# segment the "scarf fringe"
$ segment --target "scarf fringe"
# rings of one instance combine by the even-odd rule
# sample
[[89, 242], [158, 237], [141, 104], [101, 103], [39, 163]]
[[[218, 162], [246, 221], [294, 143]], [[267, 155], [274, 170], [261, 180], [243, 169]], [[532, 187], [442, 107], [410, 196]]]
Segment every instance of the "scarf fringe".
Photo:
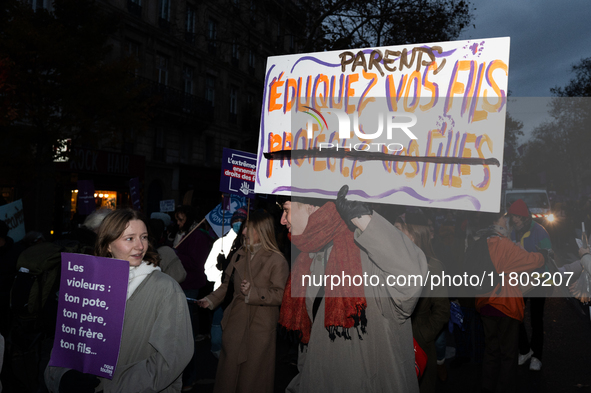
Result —
[[[362, 334], [367, 334], [366, 328], [367, 324], [367, 320], [366, 315], [365, 308], [358, 306], [359, 312], [358, 314], [352, 316], [354, 323], [353, 327], [356, 331], [359, 339], [363, 340]], [[329, 326], [325, 328], [328, 332], [330, 340], [334, 342], [337, 337], [341, 338], [342, 337], [346, 340], [351, 340], [350, 328], [346, 328], [339, 326]]]
[[[336, 338], [337, 337], [341, 338], [342, 337], [346, 340], [351, 340], [351, 336], [349, 330], [349, 328], [345, 328], [340, 326], [330, 326], [326, 328], [328, 332], [330, 340], [334, 342]], [[359, 337], [361, 339], [362, 339], [360, 335]]]
[[[359, 338], [362, 339], [361, 334], [366, 334], [367, 319], [365, 310], [362, 306], [358, 306], [358, 314], [351, 317], [354, 319], [354, 327], [356, 328]], [[359, 330], [361, 330], [361, 333], [359, 333]]]
[[[323, 251], [332, 241], [333, 247], [325, 267], [325, 274], [335, 274], [343, 272], [350, 276], [363, 273], [361, 262], [361, 251], [355, 242], [353, 233], [347, 227], [337, 211], [334, 202], [328, 202], [312, 215], [303, 234], [293, 237], [292, 242], [301, 252], [292, 266], [292, 271], [285, 288], [280, 314], [279, 323], [289, 330], [298, 331], [303, 342], [307, 343], [310, 339], [312, 324], [306, 308], [306, 287], [299, 285], [291, 286], [294, 282], [299, 284], [302, 275], [309, 274], [312, 261], [308, 253], [317, 253]], [[346, 339], [351, 339], [349, 328], [356, 327], [359, 337], [366, 332], [365, 328], [367, 323], [364, 310], [367, 306], [363, 288], [353, 287], [338, 287], [326, 291], [325, 301], [324, 325], [333, 341], [338, 337]]]
[[302, 345], [302, 337], [303, 335], [301, 331], [295, 330], [291, 330], [280, 324], [278, 324], [278, 332], [279, 336], [291, 343], [298, 342]]
[[297, 343], [300, 351], [303, 352], [308, 345], [308, 343], [304, 343], [302, 339], [303, 335], [301, 331], [291, 330], [287, 329], [284, 325], [278, 324], [278, 335], [290, 343]]

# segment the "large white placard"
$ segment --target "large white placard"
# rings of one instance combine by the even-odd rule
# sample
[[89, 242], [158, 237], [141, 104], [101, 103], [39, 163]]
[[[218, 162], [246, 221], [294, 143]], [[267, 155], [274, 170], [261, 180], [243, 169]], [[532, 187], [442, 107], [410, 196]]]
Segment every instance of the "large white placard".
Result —
[[509, 38], [487, 39], [346, 50], [274, 57], [268, 58], [257, 160], [256, 193], [333, 198], [344, 183], [350, 185], [349, 198], [373, 202], [498, 212], [500, 201], [509, 56]]

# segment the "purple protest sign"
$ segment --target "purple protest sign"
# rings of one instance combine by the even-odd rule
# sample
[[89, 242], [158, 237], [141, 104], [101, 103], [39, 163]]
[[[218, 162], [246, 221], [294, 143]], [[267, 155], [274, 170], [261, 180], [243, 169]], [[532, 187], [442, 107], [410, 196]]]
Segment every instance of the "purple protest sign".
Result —
[[223, 152], [222, 167], [220, 183], [220, 191], [224, 193], [229, 193], [251, 198], [255, 198], [254, 185], [256, 170], [256, 154], [225, 148], [224, 147]]
[[92, 180], [78, 180], [77, 183], [78, 192], [77, 197], [78, 199], [77, 203], [77, 207], [78, 213], [84, 215], [88, 215], [95, 211], [96, 205], [94, 195], [94, 185]]
[[138, 177], [130, 179], [129, 183], [130, 189], [130, 195], [133, 207], [136, 210], [141, 210], [141, 202], [140, 185], [140, 181]]
[[119, 353], [125, 309], [129, 270], [129, 262], [115, 259], [78, 254], [62, 253], [62, 265], [55, 339], [49, 366], [69, 368], [106, 378], [112, 379]]

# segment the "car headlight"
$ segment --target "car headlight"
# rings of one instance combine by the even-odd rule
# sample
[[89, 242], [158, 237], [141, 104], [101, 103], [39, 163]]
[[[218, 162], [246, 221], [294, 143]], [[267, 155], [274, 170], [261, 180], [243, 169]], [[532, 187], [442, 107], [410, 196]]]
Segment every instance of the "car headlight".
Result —
[[547, 221], [552, 222], [554, 222], [555, 218], [554, 214], [550, 214], [546, 216]]

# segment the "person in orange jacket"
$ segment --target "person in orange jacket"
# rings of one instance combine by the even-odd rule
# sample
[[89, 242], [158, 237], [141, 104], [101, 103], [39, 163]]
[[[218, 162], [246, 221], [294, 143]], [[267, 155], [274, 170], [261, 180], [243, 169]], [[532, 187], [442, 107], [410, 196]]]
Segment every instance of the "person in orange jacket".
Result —
[[527, 252], [509, 239], [510, 232], [507, 218], [504, 214], [496, 213], [485, 213], [483, 219], [491, 225], [478, 233], [481, 237], [486, 235], [489, 253], [492, 263], [496, 270], [496, 274], [504, 273], [504, 280], [497, 285], [494, 290], [485, 296], [476, 298], [476, 309], [481, 313], [485, 336], [485, 353], [483, 363], [482, 392], [493, 392], [497, 389], [504, 392], [516, 392], [519, 326], [524, 317], [524, 311], [525, 307], [521, 288], [515, 280], [510, 280], [512, 273], [530, 272], [544, 265], [545, 259], [544, 254]]

